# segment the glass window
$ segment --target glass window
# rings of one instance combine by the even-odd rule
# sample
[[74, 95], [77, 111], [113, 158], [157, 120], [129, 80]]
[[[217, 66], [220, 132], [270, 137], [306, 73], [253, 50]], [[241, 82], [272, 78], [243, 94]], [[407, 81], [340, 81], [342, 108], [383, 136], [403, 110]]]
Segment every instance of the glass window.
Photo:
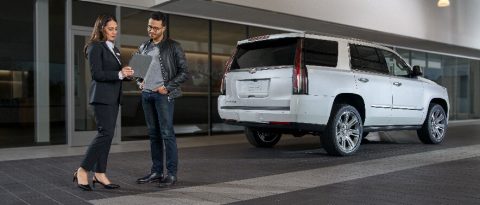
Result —
[[184, 50], [187, 58], [190, 74], [190, 79], [182, 85], [186, 90], [188, 92], [207, 92], [209, 84], [208, 48], [209, 40], [209, 24], [207, 20], [193, 18], [175, 15], [171, 15], [170, 20], [169, 29], [171, 38], [179, 42]]
[[34, 92], [34, 18], [34, 0], [18, 0], [9, 2], [0, 8], [0, 26], [2, 29], [0, 36], [0, 114], [0, 147], [5, 147], [27, 145], [32, 145], [34, 142], [34, 107], [35, 103]]
[[357, 51], [358, 53], [358, 57], [364, 60], [370, 61], [373, 62], [380, 62], [380, 59], [377, 53], [375, 48], [363, 46], [356, 46]]
[[212, 24], [212, 76], [213, 86], [212, 91], [218, 94], [220, 91], [220, 85], [224, 72], [224, 68], [225, 64], [232, 54], [236, 47], [238, 41], [246, 39], [246, 32], [245, 34], [246, 27], [242, 25], [213, 21]]
[[[121, 14], [120, 26], [121, 32], [120, 45], [121, 61], [124, 62], [129, 62], [133, 54], [137, 51], [140, 44], [148, 40], [147, 29], [146, 29], [148, 20], [150, 17], [151, 11], [126, 8], [121, 7]], [[141, 102], [141, 92], [135, 82], [124, 82], [122, 87], [123, 91], [123, 104], [121, 112], [122, 134], [122, 140], [128, 140], [144, 138], [147, 134], [147, 130], [145, 120], [143, 109]]]
[[472, 71], [473, 67], [478, 69], [478, 62], [477, 64], [473, 61], [468, 59], [450, 56], [442, 55], [441, 58], [441, 66], [443, 69], [443, 74], [440, 78], [441, 85], [447, 88], [450, 102], [450, 119], [458, 120], [465, 119], [469, 119], [473, 117], [476, 109], [472, 106], [476, 103], [474, 97], [479, 97], [474, 92], [475, 85], [478, 84], [478, 78], [473, 74], [478, 73], [478, 70]]
[[269, 66], [294, 65], [295, 52], [298, 38], [282, 38], [278, 39], [259, 41], [250, 43], [246, 43], [238, 46], [238, 50], [234, 59], [232, 63], [231, 70], [242, 68], [262, 67]]
[[182, 84], [183, 97], [176, 99], [175, 110], [174, 125], [184, 125], [175, 129], [181, 134], [183, 128], [187, 133], [198, 132], [208, 132], [208, 92], [210, 84], [209, 61], [209, 24], [208, 20], [174, 15], [169, 15], [169, 34], [172, 39], [180, 43], [186, 55], [190, 77], [186, 82]]
[[437, 54], [432, 54], [428, 53], [427, 56], [428, 57], [427, 66], [423, 69], [423, 73], [424, 77], [431, 80], [436, 82], [440, 84], [442, 84], [443, 71], [442, 64], [442, 56]]
[[450, 118], [452, 119], [456, 119], [455, 106], [456, 99], [454, 96], [456, 95], [455, 82], [455, 75], [456, 61], [456, 57], [448, 56], [442, 56], [442, 66], [443, 70], [442, 83], [441, 85], [447, 88], [450, 104]]
[[412, 51], [411, 54], [411, 65], [412, 67], [416, 65], [420, 66], [421, 68], [425, 68], [426, 66], [426, 53], [424, 52]]
[[410, 68], [403, 62], [403, 60], [393, 53], [389, 52], [390, 51], [381, 50], [382, 53], [386, 63], [387, 67], [392, 75], [399, 76], [408, 77]]
[[[141, 42], [148, 40], [148, 36], [147, 27], [148, 21], [152, 12], [150, 11], [135, 9], [121, 7], [121, 25], [122, 43], [133, 44], [138, 47]], [[124, 40], [123, 38], [128, 37], [132, 37], [132, 34], [137, 39], [128, 39]]]
[[65, 97], [66, 90], [65, 77], [66, 66], [65, 61], [65, 1], [61, 1], [49, 0], [49, 31], [50, 39], [49, 43], [50, 69], [49, 67], [50, 73], [50, 128], [51, 133], [50, 144], [66, 144], [66, 126], [65, 114], [66, 110]]
[[101, 14], [107, 14], [115, 16], [115, 6], [108, 5], [82, 1], [78, 0], [74, 0], [72, 3], [72, 24], [75, 25], [82, 26], [93, 27], [94, 24], [97, 17]]
[[243, 130], [243, 127], [231, 126], [224, 124], [222, 119], [220, 119], [218, 112], [217, 105], [217, 101], [220, 90], [221, 81], [223, 77], [224, 71], [224, 67], [226, 62], [231, 56], [236, 47], [238, 41], [246, 39], [246, 26], [242, 25], [222, 22], [212, 21], [212, 77], [212, 97], [211, 101], [212, 105], [212, 123], [214, 123], [213, 128], [214, 131], [220, 131]]
[[355, 69], [366, 71], [379, 73], [388, 74], [389, 72], [384, 63], [380, 59], [379, 55], [376, 48], [366, 46], [356, 45], [350, 44], [351, 62], [352, 67]]
[[334, 41], [330, 41], [314, 39], [305, 39], [304, 43], [305, 53], [305, 64], [308, 65], [327, 66], [332, 67], [336, 67], [338, 58], [338, 43]]
[[470, 75], [469, 73], [470, 79], [470, 89], [468, 94], [470, 97], [470, 106], [472, 110], [471, 111], [469, 118], [480, 118], [480, 92], [478, 92], [478, 88], [480, 88], [480, 60], [471, 60], [470, 58]]
[[456, 81], [456, 95], [451, 97], [456, 97], [457, 99], [456, 105], [457, 119], [468, 119], [471, 111], [470, 102], [470, 65], [470, 60], [463, 58], [457, 58]]

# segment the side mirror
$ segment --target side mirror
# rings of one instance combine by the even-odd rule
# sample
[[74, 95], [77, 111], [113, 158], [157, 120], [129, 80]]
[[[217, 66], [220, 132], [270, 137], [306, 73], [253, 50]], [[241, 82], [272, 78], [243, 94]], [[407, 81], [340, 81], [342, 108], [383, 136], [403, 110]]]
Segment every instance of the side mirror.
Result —
[[417, 65], [416, 65], [412, 67], [414, 68], [413, 69], [411, 73], [411, 76], [414, 77], [418, 76], [422, 76], [423, 74], [421, 67]]

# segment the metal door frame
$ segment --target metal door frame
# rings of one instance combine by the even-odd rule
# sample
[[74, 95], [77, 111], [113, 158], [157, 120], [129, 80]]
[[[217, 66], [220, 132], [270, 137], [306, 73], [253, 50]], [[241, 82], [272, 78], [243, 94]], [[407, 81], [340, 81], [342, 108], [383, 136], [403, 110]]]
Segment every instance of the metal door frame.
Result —
[[[67, 63], [66, 82], [67, 88], [66, 93], [67, 103], [67, 138], [69, 146], [84, 146], [89, 144], [95, 136], [97, 132], [96, 130], [92, 131], [75, 131], [75, 94], [74, 62], [75, 64], [74, 57], [75, 52], [74, 43], [74, 36], [89, 36], [93, 29], [92, 27], [76, 26], [71, 26], [68, 30], [70, 31], [66, 39], [67, 43]], [[116, 124], [115, 133], [112, 144], [118, 144], [121, 140], [121, 107], [120, 105]]]

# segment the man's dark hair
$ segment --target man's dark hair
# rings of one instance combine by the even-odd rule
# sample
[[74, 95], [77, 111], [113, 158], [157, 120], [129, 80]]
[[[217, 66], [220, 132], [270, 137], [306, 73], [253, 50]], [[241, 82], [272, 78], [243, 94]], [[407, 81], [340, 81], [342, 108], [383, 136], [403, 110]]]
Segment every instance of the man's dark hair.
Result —
[[160, 12], [155, 12], [151, 13], [151, 14], [150, 18], [157, 21], [162, 21], [162, 25], [165, 25], [166, 23], [166, 15], [164, 13]]

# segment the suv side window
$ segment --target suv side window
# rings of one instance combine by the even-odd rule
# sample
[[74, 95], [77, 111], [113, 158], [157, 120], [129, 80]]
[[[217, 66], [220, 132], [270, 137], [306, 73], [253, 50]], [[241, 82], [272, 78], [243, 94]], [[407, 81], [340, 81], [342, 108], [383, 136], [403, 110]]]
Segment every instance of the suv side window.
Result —
[[336, 67], [338, 59], [338, 43], [335, 41], [331, 41], [315, 39], [310, 39], [306, 38], [304, 41], [305, 65], [310, 65], [325, 66], [332, 67]]
[[381, 49], [381, 53], [382, 53], [390, 73], [395, 76], [399, 76], [408, 77], [410, 72], [409, 73], [410, 69], [406, 63], [396, 55], [393, 53], [388, 51], [382, 50]]
[[350, 47], [351, 63], [353, 69], [355, 69], [359, 70], [380, 73], [385, 74], [389, 74], [389, 71], [386, 67], [379, 55], [379, 53], [376, 48], [366, 46], [350, 44], [349, 47]]

